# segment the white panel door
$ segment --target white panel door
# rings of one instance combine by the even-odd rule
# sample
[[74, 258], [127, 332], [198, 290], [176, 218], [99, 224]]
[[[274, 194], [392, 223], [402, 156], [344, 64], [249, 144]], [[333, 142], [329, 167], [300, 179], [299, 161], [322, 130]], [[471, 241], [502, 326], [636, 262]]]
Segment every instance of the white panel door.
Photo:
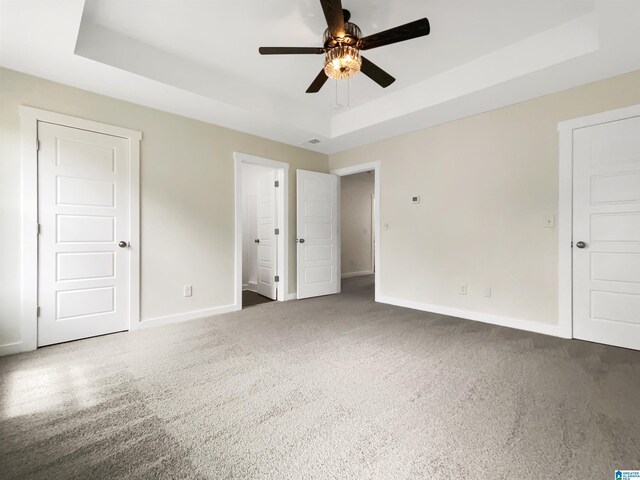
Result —
[[[129, 329], [129, 164], [128, 141], [123, 138], [41, 122], [37, 125], [40, 148], [38, 154], [38, 215], [41, 228], [38, 244], [38, 302], [40, 309], [38, 324], [38, 345], [41, 346]], [[121, 241], [126, 243], [122, 248], [117, 245]]]
[[640, 350], [640, 117], [579, 129], [574, 132], [574, 163], [573, 292], [573, 337], [581, 339]]
[[338, 243], [339, 239], [338, 224], [338, 176], [301, 170], [297, 170], [297, 299], [339, 293], [339, 273]]
[[277, 224], [276, 209], [275, 171], [271, 170], [261, 174], [258, 179], [257, 222], [257, 237], [259, 241], [257, 248], [257, 292], [261, 295], [275, 300], [277, 296], [277, 286], [275, 279], [277, 272], [277, 244], [275, 230]]
[[247, 194], [245, 204], [246, 212], [243, 224], [245, 229], [243, 236], [243, 284], [246, 284], [251, 289], [255, 289], [257, 284], [257, 244], [258, 240], [257, 231], [257, 194]]

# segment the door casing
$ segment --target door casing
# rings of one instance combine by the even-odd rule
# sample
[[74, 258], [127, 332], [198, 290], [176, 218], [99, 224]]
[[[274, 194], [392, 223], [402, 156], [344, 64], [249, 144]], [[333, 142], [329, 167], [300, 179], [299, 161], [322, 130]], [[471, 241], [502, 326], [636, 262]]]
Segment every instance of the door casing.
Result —
[[37, 346], [38, 266], [38, 123], [43, 122], [120, 137], [128, 140], [129, 155], [130, 203], [129, 225], [130, 231], [130, 269], [129, 284], [130, 288], [129, 329], [134, 330], [140, 326], [140, 178], [140, 144], [142, 132], [26, 106], [20, 106], [22, 161], [21, 269], [22, 273], [21, 288], [21, 341], [2, 350], [4, 354], [35, 350]]
[[573, 338], [573, 263], [572, 259], [573, 227], [573, 132], [578, 129], [640, 116], [640, 104], [596, 114], [565, 121], [558, 124], [559, 140], [559, 194], [558, 229], [558, 321], [560, 336], [566, 338]]
[[[374, 233], [374, 262], [375, 302], [381, 301], [380, 300], [381, 259], [381, 243], [380, 239], [381, 235], [380, 208], [381, 200], [380, 192], [381, 180], [381, 161], [375, 161], [367, 163], [360, 164], [333, 170], [329, 172], [340, 177], [369, 171], [374, 171]], [[340, 212], [341, 210], [340, 206], [341, 198], [338, 194], [338, 224], [340, 229]], [[338, 248], [341, 256], [341, 241], [338, 241]], [[338, 280], [340, 283], [340, 274]]]
[[280, 278], [277, 289], [277, 301], [284, 301], [296, 298], [295, 294], [289, 295], [288, 290], [288, 260], [289, 256], [288, 243], [289, 222], [288, 193], [289, 164], [239, 152], [234, 152], [235, 174], [235, 292], [234, 306], [238, 309], [242, 307], [242, 244], [243, 240], [242, 217], [242, 163], [258, 165], [274, 169], [279, 186], [276, 190], [277, 206], [277, 215], [280, 231], [277, 239], [278, 249], [277, 270]]

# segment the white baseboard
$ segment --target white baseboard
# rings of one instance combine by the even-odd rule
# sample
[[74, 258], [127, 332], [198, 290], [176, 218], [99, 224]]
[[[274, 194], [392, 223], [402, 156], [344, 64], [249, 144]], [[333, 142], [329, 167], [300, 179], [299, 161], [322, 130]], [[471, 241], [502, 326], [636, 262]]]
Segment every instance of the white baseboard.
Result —
[[563, 338], [572, 338], [571, 333], [557, 325], [546, 324], [525, 320], [499, 316], [477, 312], [453, 308], [439, 305], [429, 304], [385, 296], [381, 296], [376, 301], [387, 304], [429, 312], [470, 320], [527, 331]]
[[140, 328], [147, 328], [169, 324], [176, 323], [218, 315], [237, 311], [241, 309], [240, 305], [234, 304], [230, 305], [199, 310], [149, 319], [140, 322]]
[[292, 300], [296, 300], [297, 298], [297, 292], [292, 292], [294, 293], [288, 293], [286, 297], [286, 299], [287, 301]]
[[30, 348], [25, 342], [19, 341], [21, 342], [16, 342], [4, 345], [0, 345], [0, 356], [4, 356], [24, 352], [33, 350], [36, 348]]
[[370, 270], [368, 271], [363, 271], [357, 272], [345, 273], [341, 274], [341, 278], [349, 278], [359, 276], [369, 275], [373, 275], [375, 273], [374, 272]]
[[247, 291], [257, 292], [257, 284], [255, 283], [249, 282], [248, 284], [244, 284], [242, 287], [243, 290], [249, 290]]

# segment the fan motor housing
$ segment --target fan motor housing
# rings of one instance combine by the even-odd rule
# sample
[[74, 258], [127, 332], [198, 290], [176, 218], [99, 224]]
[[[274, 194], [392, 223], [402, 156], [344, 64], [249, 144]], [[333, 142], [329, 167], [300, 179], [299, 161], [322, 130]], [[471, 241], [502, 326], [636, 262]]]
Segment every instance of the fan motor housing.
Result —
[[356, 47], [362, 35], [360, 28], [356, 24], [349, 22], [345, 22], [344, 25], [345, 35], [342, 37], [333, 37], [327, 28], [325, 31], [323, 37], [325, 48], [330, 49], [342, 45]]

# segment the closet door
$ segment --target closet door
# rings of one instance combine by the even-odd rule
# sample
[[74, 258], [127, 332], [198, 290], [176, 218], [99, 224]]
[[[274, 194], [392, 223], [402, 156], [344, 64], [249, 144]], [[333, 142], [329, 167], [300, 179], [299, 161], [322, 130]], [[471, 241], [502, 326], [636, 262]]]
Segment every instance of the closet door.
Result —
[[338, 256], [338, 177], [334, 175], [301, 170], [297, 170], [297, 295], [298, 299], [339, 293], [340, 260]]

